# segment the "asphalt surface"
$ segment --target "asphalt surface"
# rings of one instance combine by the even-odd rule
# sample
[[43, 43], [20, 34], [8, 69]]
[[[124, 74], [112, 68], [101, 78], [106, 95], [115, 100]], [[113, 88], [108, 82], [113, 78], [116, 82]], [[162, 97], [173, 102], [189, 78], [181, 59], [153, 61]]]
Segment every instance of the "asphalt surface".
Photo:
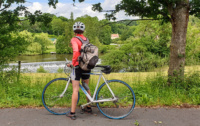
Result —
[[30, 108], [23, 108], [15, 109], [17, 108], [14, 108], [10, 109], [0, 109], [0, 126], [200, 126], [200, 108], [135, 108], [131, 114], [127, 117], [123, 119], [119, 120], [108, 119], [108, 118], [101, 114], [97, 108], [93, 108], [93, 114], [81, 114], [79, 113], [79, 109], [76, 111], [77, 115], [77, 120], [72, 120], [68, 118], [64, 115], [54, 115], [50, 113], [45, 109], [37, 108], [32, 109]]

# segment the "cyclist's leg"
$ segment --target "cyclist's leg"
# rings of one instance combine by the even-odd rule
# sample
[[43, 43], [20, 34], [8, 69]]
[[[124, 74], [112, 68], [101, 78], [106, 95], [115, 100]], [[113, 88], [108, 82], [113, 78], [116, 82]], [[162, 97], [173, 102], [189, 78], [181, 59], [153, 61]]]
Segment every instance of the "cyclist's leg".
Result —
[[76, 106], [78, 98], [79, 86], [80, 81], [74, 80], [72, 80], [73, 90], [72, 99], [71, 112], [75, 113]]
[[[86, 88], [86, 90], [91, 97], [91, 93], [88, 85], [89, 85], [89, 81], [90, 75], [85, 75], [82, 73], [90, 73], [91, 71], [92, 70], [86, 71], [81, 69], [82, 77], [81, 75], [83, 82], [85, 82], [86, 83], [88, 88]], [[88, 98], [86, 96], [87, 102], [90, 102]]]
[[[85, 79], [87, 80], [83, 80], [88, 86], [89, 84], [89, 79]], [[87, 91], [90, 96], [91, 96], [91, 93], [89, 88]], [[86, 96], [87, 102], [90, 102], [88, 98]]]
[[80, 81], [81, 73], [80, 69], [76, 68], [73, 68], [72, 71], [71, 76], [73, 88], [72, 98], [71, 111], [72, 112], [74, 113], [76, 108], [78, 98], [79, 86]]
[[[91, 93], [88, 85], [89, 83], [89, 79], [83, 80], [84, 84], [85, 83], [84, 87], [90, 96], [91, 96]], [[91, 113], [92, 113], [92, 109], [90, 105], [85, 106], [87, 107], [82, 108], [81, 114], [82, 113], [83, 115], [84, 112]], [[87, 97], [86, 95], [87, 102], [89, 103], [90, 101]]]
[[[84, 85], [84, 87], [87, 91], [90, 96], [91, 96], [91, 94], [88, 84], [89, 86], [89, 81], [90, 75], [82, 75], [82, 79], [84, 83], [86, 83], [86, 85]], [[92, 110], [90, 105], [87, 105], [86, 108], [85, 108], [81, 111], [84, 112], [92, 113]], [[83, 71], [83, 73], [90, 73], [90, 71]], [[86, 96], [87, 102], [91, 102], [90, 101]]]

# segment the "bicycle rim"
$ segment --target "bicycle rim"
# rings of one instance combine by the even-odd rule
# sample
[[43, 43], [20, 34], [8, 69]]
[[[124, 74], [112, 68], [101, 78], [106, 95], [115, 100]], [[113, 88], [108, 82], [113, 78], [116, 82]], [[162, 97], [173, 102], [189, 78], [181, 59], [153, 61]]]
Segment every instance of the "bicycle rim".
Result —
[[[68, 78], [56, 78], [48, 83], [45, 87], [42, 94], [42, 101], [44, 106], [47, 110], [53, 114], [59, 115], [63, 115], [69, 112], [70, 112], [71, 108], [71, 101], [73, 89], [72, 88], [72, 84], [70, 83], [67, 90], [64, 95], [65, 96], [61, 97], [60, 96], [64, 90], [68, 81]], [[77, 104], [79, 100], [79, 93], [78, 95], [78, 99]]]
[[[126, 83], [122, 81], [118, 80], [109, 80], [107, 82], [109, 86], [112, 90], [115, 95], [118, 99], [117, 101], [113, 101], [97, 103], [97, 106], [101, 113], [107, 117], [113, 119], [119, 119], [123, 118], [127, 116], [131, 113], [135, 106], [135, 95], [131, 87]], [[107, 83], [103, 83], [99, 88], [97, 92], [96, 99], [96, 100], [100, 100], [104, 99], [113, 98], [113, 97], [106, 84]]]

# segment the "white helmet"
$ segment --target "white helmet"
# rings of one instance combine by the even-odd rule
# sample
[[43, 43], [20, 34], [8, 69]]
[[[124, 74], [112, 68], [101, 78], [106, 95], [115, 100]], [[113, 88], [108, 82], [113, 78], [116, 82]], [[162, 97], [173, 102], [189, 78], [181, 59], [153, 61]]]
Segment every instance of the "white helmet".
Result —
[[75, 24], [73, 26], [73, 31], [76, 32], [81, 32], [79, 33], [84, 32], [85, 28], [85, 25], [81, 22], [75, 22]]

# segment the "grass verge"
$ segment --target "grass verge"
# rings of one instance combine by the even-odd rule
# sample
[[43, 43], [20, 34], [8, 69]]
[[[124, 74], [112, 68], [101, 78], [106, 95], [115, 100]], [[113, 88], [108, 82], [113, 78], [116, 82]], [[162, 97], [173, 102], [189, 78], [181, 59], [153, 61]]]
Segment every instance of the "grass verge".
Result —
[[[143, 72], [139, 73], [112, 73], [108, 75], [105, 75], [108, 80], [113, 79], [117, 79], [122, 80], [129, 84], [132, 88], [135, 94], [136, 98], [136, 106], [146, 107], [159, 106], [182, 106], [186, 104], [190, 106], [196, 105], [200, 105], [200, 76], [199, 72], [189, 72], [185, 77], [185, 82], [178, 84], [172, 84], [171, 86], [167, 86], [167, 81], [166, 72]], [[66, 77], [66, 75], [62, 73], [58, 73], [54, 74], [50, 73], [29, 73], [25, 74], [21, 74], [20, 80], [18, 82], [14, 74], [8, 76], [4, 75], [3, 79], [0, 79], [0, 108], [29, 106], [34, 107], [41, 107], [43, 106], [41, 98], [43, 89], [47, 83], [51, 80], [55, 78]], [[92, 76], [90, 82], [90, 88], [92, 93], [95, 89], [95, 84], [99, 78], [96, 76]], [[81, 91], [79, 105], [86, 103], [85, 95]], [[102, 81], [99, 83], [101, 84], [104, 82]]]

